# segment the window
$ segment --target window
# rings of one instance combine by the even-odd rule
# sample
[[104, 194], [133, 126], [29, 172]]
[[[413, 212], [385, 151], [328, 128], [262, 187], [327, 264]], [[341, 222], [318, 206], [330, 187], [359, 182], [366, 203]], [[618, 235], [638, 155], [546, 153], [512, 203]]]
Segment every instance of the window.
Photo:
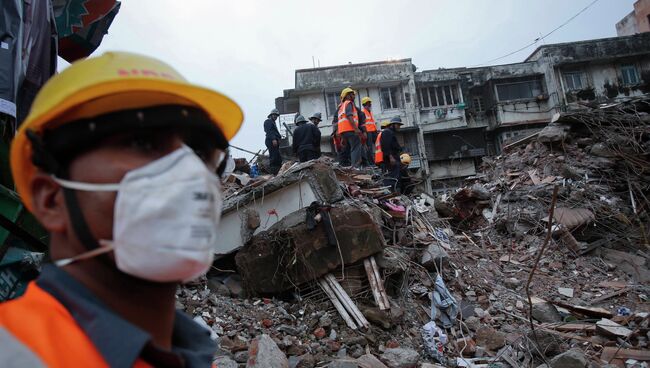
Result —
[[622, 81], [624, 85], [628, 85], [637, 84], [639, 83], [639, 78], [637, 70], [635, 66], [636, 65], [629, 64], [625, 65], [621, 66]]
[[484, 106], [484, 102], [482, 97], [474, 97], [473, 100], [473, 106], [475, 111], [477, 112], [481, 112], [485, 111]]
[[571, 91], [574, 90], [580, 90], [585, 88], [586, 86], [584, 73], [580, 72], [568, 72], [564, 74], [567, 89]]
[[423, 108], [428, 108], [440, 106], [447, 106], [459, 104], [459, 93], [457, 85], [443, 85], [445, 86], [425, 87], [419, 89], [420, 103]]
[[338, 94], [336, 93], [327, 93], [326, 97], [327, 107], [327, 115], [330, 116], [335, 116], [337, 113], [337, 109], [339, 102], [340, 98]]
[[541, 82], [540, 80], [532, 80], [528, 81], [518, 82], [497, 85], [498, 101], [505, 101], [523, 99], [531, 99], [537, 97], [543, 93]]
[[396, 109], [401, 107], [401, 103], [400, 88], [398, 87], [391, 87], [387, 88], [382, 88], [380, 92], [381, 100], [381, 105], [384, 110], [389, 109]]

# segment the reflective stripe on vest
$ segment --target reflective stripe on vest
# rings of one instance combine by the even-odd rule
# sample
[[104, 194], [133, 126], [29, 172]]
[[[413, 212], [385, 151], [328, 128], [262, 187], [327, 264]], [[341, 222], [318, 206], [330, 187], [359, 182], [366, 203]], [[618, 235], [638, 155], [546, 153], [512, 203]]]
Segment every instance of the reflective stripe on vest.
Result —
[[352, 125], [345, 113], [346, 108], [348, 104], [353, 103], [349, 99], [344, 101], [344, 102], [340, 104], [338, 112], [338, 126], [337, 130], [339, 134], [346, 132], [355, 131], [355, 126], [358, 126], [359, 119], [358, 118], [358, 113], [356, 107], [352, 104], [352, 106], [354, 125]]
[[376, 141], [375, 142], [375, 164], [380, 165], [383, 161], [383, 154], [381, 148], [381, 137], [383, 132], [380, 132], [377, 137]]
[[[35, 282], [31, 282], [23, 296], [11, 301], [0, 304], [0, 326], [8, 331], [17, 341], [21, 343], [31, 351], [48, 367], [108, 367], [108, 365], [92, 342], [63, 305], [51, 295], [36, 285]], [[133, 366], [137, 368], [152, 367], [139, 358]]]
[[369, 132], [376, 132], [377, 130], [376, 123], [371, 111], [364, 107], [362, 110], [366, 117], [365, 123], [366, 131]]

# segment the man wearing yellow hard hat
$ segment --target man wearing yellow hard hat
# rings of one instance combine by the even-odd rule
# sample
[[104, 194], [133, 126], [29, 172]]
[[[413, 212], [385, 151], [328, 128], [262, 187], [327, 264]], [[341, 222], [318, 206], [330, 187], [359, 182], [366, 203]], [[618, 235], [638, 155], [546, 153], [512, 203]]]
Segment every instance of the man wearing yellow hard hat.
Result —
[[376, 121], [372, 112], [372, 101], [370, 97], [365, 97], [361, 99], [362, 108], [362, 112], [365, 116], [365, 123], [364, 125], [367, 136], [367, 155], [369, 163], [374, 163], [375, 149], [375, 142], [378, 134], [377, 131]]
[[37, 96], [11, 147], [11, 167], [17, 190], [26, 206], [50, 234], [50, 253], [53, 264], [45, 265], [39, 278], [30, 284], [22, 297], [0, 305], [0, 344], [14, 366], [33, 367], [110, 367], [153, 366], [190, 367], [210, 366], [215, 348], [208, 332], [182, 313], [175, 311], [175, 295], [178, 284], [201, 276], [210, 268], [217, 240], [222, 198], [218, 174], [229, 141], [241, 126], [243, 114], [238, 105], [223, 94], [191, 84], [172, 68], [159, 60], [134, 54], [115, 52], [77, 62], [49, 80]]
[[341, 154], [345, 161], [349, 155], [351, 165], [356, 168], [361, 167], [363, 151], [361, 144], [362, 129], [360, 125], [359, 116], [359, 112], [355, 105], [355, 91], [348, 87], [340, 93], [341, 102], [338, 108], [337, 134], [340, 135], [345, 144], [344, 152]]

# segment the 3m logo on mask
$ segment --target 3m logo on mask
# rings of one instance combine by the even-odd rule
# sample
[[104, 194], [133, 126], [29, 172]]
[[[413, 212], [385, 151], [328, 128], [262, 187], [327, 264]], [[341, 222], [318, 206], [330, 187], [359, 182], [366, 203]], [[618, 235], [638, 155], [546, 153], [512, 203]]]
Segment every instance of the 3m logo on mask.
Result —
[[214, 200], [214, 196], [212, 193], [208, 192], [193, 192], [193, 200], [198, 201], [208, 201], [213, 202]]

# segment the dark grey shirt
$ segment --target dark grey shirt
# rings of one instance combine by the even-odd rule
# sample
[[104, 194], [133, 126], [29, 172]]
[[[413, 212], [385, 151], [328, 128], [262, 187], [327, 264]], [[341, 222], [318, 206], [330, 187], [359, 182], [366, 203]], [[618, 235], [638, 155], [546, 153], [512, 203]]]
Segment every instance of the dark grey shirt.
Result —
[[264, 123], [264, 130], [266, 134], [266, 140], [281, 140], [281, 136], [277, 127], [274, 121], [270, 118], [268, 118]]
[[210, 332], [200, 326], [184, 313], [177, 311], [174, 322], [171, 351], [162, 349], [154, 345], [149, 334], [116, 314], [104, 304], [83, 285], [63, 270], [52, 265], [45, 265], [36, 283], [41, 288], [58, 300], [69, 312], [98, 350], [110, 367], [132, 367], [139, 357], [155, 367], [211, 367], [216, 346], [210, 337]]

